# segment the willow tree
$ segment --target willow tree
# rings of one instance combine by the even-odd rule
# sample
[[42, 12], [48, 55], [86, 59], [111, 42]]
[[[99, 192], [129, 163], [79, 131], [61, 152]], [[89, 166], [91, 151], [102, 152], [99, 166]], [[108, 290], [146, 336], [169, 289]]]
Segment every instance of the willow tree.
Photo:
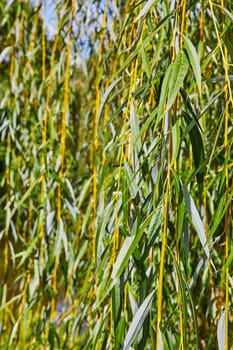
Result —
[[[96, 349], [214, 349], [230, 349], [232, 345], [232, 217], [231, 213], [232, 193], [232, 46], [231, 42], [233, 17], [230, 2], [168, 1], [58, 1], [55, 7], [56, 33], [52, 39], [46, 35], [46, 16], [40, 3], [36, 6], [24, 0], [17, 2], [2, 2], [0, 30], [2, 47], [0, 59], [3, 79], [0, 90], [1, 134], [0, 162], [1, 168], [1, 245], [2, 249], [0, 322], [1, 344], [7, 348]], [[78, 69], [74, 63], [84, 47], [89, 53]]]
[[75, 62], [78, 52], [76, 33], [74, 27], [78, 30], [75, 2], [59, 2], [56, 10], [57, 32], [53, 38], [47, 32], [46, 16], [43, 4], [32, 5], [30, 1], [19, 1], [15, 2], [3, 1], [1, 7], [0, 39], [1, 43], [1, 69], [2, 83], [0, 92], [1, 102], [1, 244], [2, 253], [0, 279], [1, 287], [0, 330], [1, 346], [8, 348], [39, 348], [47, 345], [61, 347], [66, 343], [66, 332], [61, 331], [61, 336], [56, 332], [55, 325], [62, 308], [74, 302], [85, 273], [87, 243], [86, 222], [90, 214], [85, 196], [85, 183], [89, 177], [89, 158], [85, 145], [90, 133], [84, 126], [88, 124], [89, 94], [86, 73], [76, 67]]
[[[232, 191], [232, 47], [230, 43], [233, 19], [229, 3], [155, 1], [134, 2], [128, 1], [123, 8], [114, 14], [113, 38], [109, 38], [106, 30], [102, 31], [98, 61], [98, 76], [96, 91], [96, 110], [93, 123], [94, 132], [93, 201], [93, 213], [97, 226], [93, 239], [93, 256], [97, 268], [93, 293], [96, 298], [97, 316], [99, 322], [95, 327], [99, 337], [94, 344], [91, 337], [87, 347], [129, 349], [131, 345], [134, 349], [186, 348], [201, 348], [210, 349], [217, 344], [220, 349], [232, 347], [232, 281], [229, 270], [232, 260], [232, 218], [231, 213]], [[103, 24], [103, 28], [108, 28], [109, 16]]]

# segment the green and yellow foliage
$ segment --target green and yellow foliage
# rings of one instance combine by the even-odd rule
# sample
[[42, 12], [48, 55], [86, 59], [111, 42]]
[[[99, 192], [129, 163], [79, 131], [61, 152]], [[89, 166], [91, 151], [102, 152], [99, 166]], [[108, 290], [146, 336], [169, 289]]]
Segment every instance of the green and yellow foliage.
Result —
[[[34, 5], [28, 0], [0, 2], [0, 71], [1, 75], [0, 96], [0, 190], [1, 198], [0, 247], [2, 252], [0, 266], [0, 349], [138, 349], [209, 349], [230, 350], [233, 346], [233, 290], [232, 269], [233, 251], [232, 222], [233, 172], [233, 140], [232, 57], [233, 14], [230, 1], [149, 0], [145, 1], [54, 1], [57, 33], [51, 37], [47, 33], [43, 4]], [[83, 44], [90, 51], [78, 68], [76, 58], [81, 55]]]

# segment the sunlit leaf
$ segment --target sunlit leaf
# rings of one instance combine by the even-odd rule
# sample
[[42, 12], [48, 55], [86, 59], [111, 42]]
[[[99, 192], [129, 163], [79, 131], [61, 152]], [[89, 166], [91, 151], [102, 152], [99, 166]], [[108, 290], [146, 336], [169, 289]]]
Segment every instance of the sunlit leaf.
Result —
[[213, 3], [214, 5], [215, 6], [222, 10], [231, 20], [233, 23], [233, 14], [225, 7], [215, 3]]
[[12, 48], [13, 47], [9, 46], [5, 48], [4, 48], [0, 55], [0, 65], [7, 57], [8, 59], [8, 57], [12, 50]]
[[145, 16], [152, 6], [155, 6], [158, 2], [158, 0], [147, 0], [145, 5], [142, 9], [139, 14], [134, 21], [135, 22], [137, 21], [144, 16]]
[[123, 350], [128, 350], [136, 338], [142, 326], [145, 319], [150, 311], [154, 296], [154, 292], [151, 292], [146, 298], [141, 305], [134, 316], [124, 341]]
[[136, 181], [135, 177], [128, 163], [126, 162], [125, 161], [124, 168], [124, 169], [128, 185], [130, 192], [132, 198], [135, 198], [137, 194], [139, 188]]
[[207, 244], [207, 240], [205, 231], [204, 226], [192, 197], [182, 182], [181, 183], [182, 191], [183, 191], [186, 209], [195, 228], [206, 255], [209, 260], [210, 258], [210, 252]]
[[111, 276], [113, 280], [120, 276], [124, 269], [127, 265], [129, 261], [130, 257], [134, 251], [146, 228], [146, 227], [149, 223], [152, 217], [152, 213], [151, 215], [147, 217], [138, 230], [139, 231], [135, 234], [137, 235], [130, 236], [125, 238], [124, 242], [119, 252], [113, 268]]
[[217, 329], [218, 348], [220, 350], [224, 350], [225, 348], [226, 330], [226, 318], [225, 309], [222, 313], [218, 322]]
[[182, 85], [185, 77], [187, 73], [189, 65], [189, 63], [185, 54], [182, 50], [180, 50], [178, 55], [175, 60], [172, 66], [171, 72], [171, 76], [169, 72], [169, 87], [167, 105], [167, 109], [169, 109], [172, 105], [173, 104]]
[[166, 109], [166, 105], [165, 105], [168, 93], [169, 84], [171, 76], [172, 67], [171, 65], [167, 68], [166, 73], [163, 79], [161, 90], [159, 103], [158, 110], [158, 116], [160, 117], [164, 113]]
[[183, 35], [183, 38], [190, 62], [193, 70], [194, 76], [196, 80], [197, 85], [199, 92], [200, 96], [201, 94], [201, 76], [200, 59], [198, 54], [193, 44], [189, 38], [187, 36]]
[[121, 77], [118, 78], [112, 82], [102, 97], [101, 102], [98, 113], [98, 122], [100, 122], [100, 120], [104, 107], [105, 104], [110, 94], [116, 85], [121, 81]]
[[177, 157], [179, 151], [180, 143], [180, 130], [179, 123], [177, 120], [176, 122], [172, 128], [172, 156], [171, 165], [173, 164]]

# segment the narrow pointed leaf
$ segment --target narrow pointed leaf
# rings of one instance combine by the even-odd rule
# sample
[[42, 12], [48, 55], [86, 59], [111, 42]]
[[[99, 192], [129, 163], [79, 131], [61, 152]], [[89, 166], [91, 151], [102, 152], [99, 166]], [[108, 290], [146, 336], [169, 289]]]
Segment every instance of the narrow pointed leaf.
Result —
[[141, 50], [141, 54], [143, 66], [145, 72], [148, 78], [149, 80], [151, 76], [151, 66], [149, 58], [147, 53], [145, 49], [144, 48]]
[[135, 314], [124, 341], [123, 350], [128, 350], [136, 338], [142, 326], [145, 319], [150, 311], [154, 296], [154, 292], [151, 292], [146, 298]]
[[201, 94], [201, 76], [200, 59], [198, 54], [193, 44], [189, 38], [187, 36], [183, 35], [182, 36], [184, 40], [185, 47], [187, 51], [191, 66], [192, 66], [193, 71], [194, 75], [197, 85], [200, 96]]
[[127, 265], [129, 261], [130, 257], [134, 251], [146, 228], [150, 221], [152, 217], [153, 213], [147, 217], [140, 227], [136, 235], [131, 236], [127, 237], [126, 238], [119, 252], [115, 263], [113, 267], [112, 274], [111, 276], [113, 280], [120, 276], [124, 269]]
[[176, 121], [172, 128], [172, 156], [171, 165], [173, 164], [177, 157], [179, 151], [180, 141], [180, 130], [179, 123], [180, 122]]
[[227, 8], [215, 3], [213, 4], [220, 9], [229, 17], [232, 22], [233, 22], [233, 15]]
[[192, 154], [194, 162], [196, 173], [197, 181], [200, 186], [200, 191], [203, 183], [205, 170], [204, 167], [205, 158], [204, 153], [204, 147], [201, 134], [199, 128], [196, 123], [195, 119], [190, 117], [188, 113], [184, 112], [183, 112], [189, 133], [190, 138], [192, 147]]
[[135, 177], [128, 163], [126, 162], [125, 161], [124, 168], [124, 169], [127, 181], [131, 196], [131, 198], [135, 198], [137, 194], [138, 190], [138, 188]]
[[162, 116], [166, 109], [166, 105], [165, 105], [168, 93], [169, 83], [170, 78], [171, 74], [172, 66], [170, 65], [167, 69], [167, 70], [163, 79], [162, 86], [161, 90], [159, 103], [158, 108], [158, 120]]
[[225, 348], [226, 329], [226, 320], [225, 309], [223, 313], [222, 313], [220, 318], [218, 322], [217, 329], [218, 349], [220, 350], [224, 350]]
[[132, 141], [135, 149], [137, 153], [139, 153], [142, 146], [141, 141], [139, 125], [139, 123], [134, 106], [131, 103], [130, 110], [130, 123], [132, 135]]
[[121, 79], [121, 77], [117, 78], [117, 79], [113, 81], [104, 94], [101, 100], [101, 102], [98, 114], [98, 123], [100, 122], [101, 116], [104, 108], [105, 102], [106, 104], [107, 99], [111, 92], [114, 88], [119, 82]]
[[141, 18], [144, 16], [145, 16], [152, 6], [153, 5], [155, 6], [158, 2], [158, 0], [148, 0], [145, 5], [142, 9], [139, 14], [134, 21], [135, 22], [136, 22]]
[[198, 235], [206, 255], [208, 259], [210, 258], [210, 254], [209, 249], [207, 245], [207, 241], [204, 227], [201, 219], [199, 214], [192, 197], [182, 182], [181, 183], [182, 191], [183, 191], [186, 208], [189, 215]]
[[11, 54], [12, 50], [12, 46], [9, 46], [4, 49], [3, 50], [0, 55], [0, 65], [4, 60], [5, 59]]
[[180, 51], [174, 62], [172, 66], [172, 70], [171, 75], [169, 73], [169, 88], [167, 105], [167, 109], [169, 109], [172, 105], [173, 104], [182, 85], [185, 77], [187, 73], [189, 65], [189, 63], [185, 54], [181, 49]]
[[132, 236], [126, 238], [122, 246], [115, 263], [112, 272], [112, 279], [114, 279], [120, 275], [124, 268], [127, 264], [131, 254], [133, 250], [132, 247], [135, 245], [132, 243], [136, 243], [136, 237]]

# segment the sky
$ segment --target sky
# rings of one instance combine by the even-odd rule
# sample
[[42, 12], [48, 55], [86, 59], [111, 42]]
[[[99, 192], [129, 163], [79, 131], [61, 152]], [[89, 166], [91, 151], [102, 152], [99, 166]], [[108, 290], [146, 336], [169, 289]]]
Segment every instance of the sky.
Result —
[[[48, 33], [47, 33], [51, 38], [55, 35], [57, 27], [57, 20], [55, 12], [56, 6], [56, 1], [54, 0], [45, 0], [45, 6], [46, 4], [45, 12], [43, 7], [42, 6], [41, 13], [41, 17], [46, 20], [46, 28]], [[96, 5], [93, 5], [93, 0], [87, 0], [82, 2], [84, 3], [83, 7], [85, 10], [86, 8], [86, 15], [89, 16], [96, 16], [96, 12], [95, 9]], [[100, 5], [103, 10], [105, 4], [105, 0], [100, 0], [99, 6]], [[96, 19], [100, 24], [101, 18], [96, 17]], [[34, 4], [35, 3], [39, 1], [33, 0]], [[79, 16], [78, 12], [76, 16]]]
[[46, 29], [48, 36], [49, 40], [50, 38], [51, 40], [56, 33], [57, 29], [57, 20], [55, 14], [55, 1], [53, 0], [47, 0], [45, 1], [46, 7], [44, 12], [44, 8], [42, 8], [41, 13], [41, 17], [46, 20], [45, 21], [46, 25]]
[[[92, 48], [97, 51], [98, 47], [98, 41], [94, 40], [94, 33], [101, 28], [102, 20], [102, 15], [105, 5], [106, 0], [76, 0], [77, 8], [80, 8], [80, 11], [77, 11], [73, 28], [77, 44], [72, 53], [72, 62], [83, 70], [84, 74], [87, 74], [87, 70], [85, 61], [90, 56]], [[45, 9], [42, 5], [40, 12], [41, 17], [45, 20], [46, 35], [49, 40], [53, 40], [54, 36], [57, 32], [58, 21], [56, 15], [56, 7], [60, 0], [30, 0], [35, 6], [42, 3], [45, 4]], [[107, 22], [108, 30], [111, 36], [111, 38], [115, 40], [115, 33], [113, 32], [111, 11], [109, 11]], [[109, 9], [113, 7], [114, 1], [109, 1]], [[93, 41], [93, 45], [89, 44]], [[98, 6], [100, 10], [98, 11]]]

